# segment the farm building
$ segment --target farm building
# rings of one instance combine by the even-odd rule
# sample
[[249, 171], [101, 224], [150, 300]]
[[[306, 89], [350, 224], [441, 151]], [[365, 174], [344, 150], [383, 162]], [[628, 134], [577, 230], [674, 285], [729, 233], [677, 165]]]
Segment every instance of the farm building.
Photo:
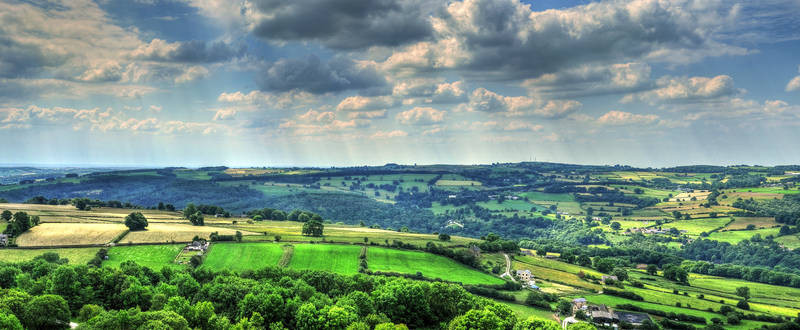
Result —
[[620, 321], [620, 322], [624, 321], [635, 326], [643, 325], [644, 321], [649, 319], [648, 315], [644, 313], [640, 313], [628, 312], [616, 311], [616, 316]]
[[572, 300], [573, 310], [573, 312], [577, 312], [579, 310], [586, 310], [587, 308], [587, 300], [584, 298], [576, 298]]
[[210, 244], [208, 241], [194, 241], [191, 243], [187, 244], [185, 250], [190, 251], [196, 251], [205, 252], [208, 248]]
[[517, 273], [518, 278], [524, 282], [526, 282], [530, 281], [533, 276], [530, 270], [518, 270]]
[[643, 270], [647, 269], [648, 264], [637, 264], [636, 267], [638, 269]]
[[601, 278], [603, 282], [606, 282], [607, 280], [618, 281], [618, 280], [617, 276], [611, 275], [603, 275]]
[[0, 234], [0, 246], [6, 246], [8, 243], [8, 239], [9, 241], [8, 235], [4, 234]]

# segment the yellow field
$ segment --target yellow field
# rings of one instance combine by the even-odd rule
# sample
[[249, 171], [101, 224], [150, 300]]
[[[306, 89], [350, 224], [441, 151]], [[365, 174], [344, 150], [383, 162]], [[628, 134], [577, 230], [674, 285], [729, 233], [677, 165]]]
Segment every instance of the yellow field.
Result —
[[[236, 230], [227, 228], [204, 226], [196, 226], [185, 224], [165, 224], [155, 223], [149, 225], [145, 231], [132, 231], [120, 241], [121, 244], [128, 243], [148, 243], [187, 242], [192, 240], [194, 236], [199, 236], [207, 239], [212, 232], [217, 232], [221, 235], [234, 235]], [[257, 235], [257, 233], [242, 231], [242, 235]]]
[[722, 229], [727, 230], [746, 229], [748, 225], [753, 224], [757, 229], [766, 228], [770, 228], [778, 225], [773, 218], [769, 217], [737, 217], [734, 222]]
[[482, 183], [478, 181], [464, 180], [439, 180], [437, 181], [436, 181], [435, 185], [440, 186], [480, 186], [483, 184]]
[[71, 248], [49, 249], [0, 249], [0, 261], [5, 262], [21, 262], [30, 260], [45, 253], [53, 252], [58, 253], [60, 257], [68, 259], [70, 264], [80, 264], [84, 265], [95, 256], [97, 252], [100, 248], [95, 247], [93, 248]]
[[44, 223], [32, 228], [18, 237], [15, 242], [21, 247], [36, 246], [82, 245], [93, 244], [103, 244], [108, 243], [127, 229], [124, 225], [120, 224], [84, 223]]
[[82, 211], [77, 209], [71, 205], [51, 205], [29, 204], [0, 204], [0, 210], [9, 210], [13, 212], [23, 211], [31, 215], [35, 215], [40, 216], [42, 223], [53, 222], [107, 222], [114, 222], [123, 223], [125, 217], [132, 212], [140, 212], [147, 218], [149, 222], [187, 222], [179, 212], [175, 212], [152, 210], [140, 210], [109, 208], [95, 208], [90, 211]]
[[698, 191], [690, 193], [688, 192], [678, 194], [668, 200], [674, 202], [686, 202], [690, 201], [694, 197], [698, 201], [705, 200], [711, 192], [709, 191]]

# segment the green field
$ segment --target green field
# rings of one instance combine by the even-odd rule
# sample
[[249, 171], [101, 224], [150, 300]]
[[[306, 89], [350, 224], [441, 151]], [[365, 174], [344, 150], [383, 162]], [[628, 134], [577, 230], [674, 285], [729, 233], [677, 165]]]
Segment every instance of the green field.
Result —
[[338, 273], [347, 275], [356, 274], [358, 271], [359, 261], [358, 257], [361, 250], [361, 246], [355, 245], [315, 244], [314, 244], [295, 244], [294, 249], [293, 256], [288, 266], [289, 268], [305, 270], [319, 270]]
[[791, 249], [795, 249], [800, 248], [800, 235], [795, 234], [795, 235], [782, 236], [775, 239], [777, 242], [785, 246], [786, 247]]
[[171, 244], [169, 245], [151, 245], [119, 246], [113, 247], [108, 251], [109, 259], [103, 262], [103, 266], [118, 267], [123, 261], [134, 261], [140, 265], [148, 267], [158, 271], [165, 266], [170, 266], [179, 267], [181, 266], [172, 262], [185, 245], [181, 244]]
[[661, 225], [661, 227], [665, 229], [671, 228], [675, 228], [679, 230], [686, 230], [687, 235], [697, 236], [704, 232], [710, 233], [713, 230], [721, 228], [730, 222], [730, 218], [724, 217], [718, 218], [708, 218], [685, 220], [681, 220]]
[[430, 278], [439, 278], [443, 280], [459, 282], [466, 284], [503, 284], [503, 280], [495, 276], [472, 269], [449, 258], [417, 251], [398, 250], [385, 248], [369, 247], [367, 256], [369, 269], [374, 271], [393, 272], [408, 274], [415, 274], [420, 271], [423, 276]]
[[212, 244], [206, 256], [203, 266], [211, 269], [218, 270], [226, 269], [231, 270], [248, 270], [259, 269], [268, 266], [276, 266], [281, 257], [284, 252], [279, 244], [269, 243], [219, 243]]
[[59, 249], [0, 249], [0, 262], [20, 262], [30, 260], [45, 253], [52, 252], [58, 253], [61, 258], [67, 258], [70, 264], [85, 264], [95, 256], [99, 248], [63, 248]]
[[743, 240], [749, 239], [757, 234], [759, 234], [762, 238], [771, 235], [776, 236], [781, 228], [765, 228], [767, 229], [747, 230], [724, 231], [711, 233], [707, 238], [710, 239], [735, 244]]
[[518, 195], [522, 197], [527, 197], [531, 201], [537, 201], [560, 202], [570, 202], [574, 201], [574, 197], [570, 194], [563, 193], [553, 194], [541, 192], [533, 191], [523, 193]]

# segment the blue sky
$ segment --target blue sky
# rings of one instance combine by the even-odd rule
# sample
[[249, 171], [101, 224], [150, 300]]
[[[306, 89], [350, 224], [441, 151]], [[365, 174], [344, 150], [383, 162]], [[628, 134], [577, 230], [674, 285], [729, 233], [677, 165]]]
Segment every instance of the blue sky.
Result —
[[800, 3], [793, 1], [635, 0], [631, 1], [407, 0], [262, 0], [0, 1], [0, 150], [5, 164], [80, 164], [146, 166], [335, 166], [398, 163], [483, 163], [531, 160], [595, 164], [626, 164], [658, 167], [685, 164], [800, 164], [800, 74]]

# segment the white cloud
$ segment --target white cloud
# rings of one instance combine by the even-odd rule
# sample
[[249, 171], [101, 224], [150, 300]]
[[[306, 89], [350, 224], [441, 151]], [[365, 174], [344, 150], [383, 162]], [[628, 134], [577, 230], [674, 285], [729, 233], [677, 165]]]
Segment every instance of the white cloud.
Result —
[[341, 101], [336, 107], [336, 111], [354, 111], [352, 112], [363, 111], [384, 110], [387, 108], [394, 106], [394, 101], [389, 97], [376, 97], [354, 96], [350, 96]]
[[582, 106], [580, 102], [573, 100], [553, 100], [543, 101], [535, 98], [524, 96], [509, 97], [500, 95], [484, 88], [478, 88], [472, 92], [467, 109], [471, 111], [475, 111], [491, 113], [497, 113], [509, 116], [521, 116], [530, 115], [553, 119], [562, 118], [570, 114], [579, 110]]
[[[795, 77], [786, 84], [785, 90], [788, 92], [799, 90], [800, 90], [800, 75]], [[797, 70], [800, 71], [800, 65]]]
[[224, 92], [219, 95], [217, 99], [220, 102], [230, 103], [243, 106], [247, 105], [261, 107], [268, 107], [282, 109], [303, 107], [309, 104], [316, 102], [317, 98], [313, 95], [307, 92], [299, 91], [290, 91], [282, 93], [268, 93], [255, 90], [247, 93], [239, 91], [228, 93]]
[[191, 66], [178, 76], [174, 78], [174, 82], [179, 84], [196, 80], [204, 78], [208, 76], [209, 72], [205, 67], [201, 66]]
[[647, 101], [653, 103], [660, 101], [699, 102], [734, 96], [745, 92], [734, 87], [733, 79], [729, 76], [725, 75], [719, 75], [714, 77], [673, 77], [667, 76], [660, 78], [656, 81], [656, 88], [648, 91], [627, 95], [621, 100], [625, 103], [635, 100]]
[[230, 108], [224, 108], [226, 109], [221, 109], [217, 110], [213, 118], [214, 121], [232, 120], [236, 118], [235, 117], [238, 110]]
[[408, 125], [430, 125], [444, 121], [445, 111], [438, 110], [428, 107], [416, 107], [397, 114], [396, 118], [400, 123]]
[[391, 131], [378, 131], [371, 135], [370, 139], [387, 139], [391, 138], [404, 137], [408, 136], [408, 133], [404, 131], [400, 130], [393, 130]]
[[442, 15], [435, 15], [431, 17], [434, 34], [433, 41], [423, 41], [406, 47], [388, 57], [385, 63], [387, 69], [397, 72], [430, 72], [434, 70], [453, 69], [478, 79], [512, 80], [530, 78], [592, 64], [605, 64], [638, 61], [652, 61], [672, 63], [693, 62], [711, 56], [748, 54], [748, 50], [722, 41], [721, 32], [735, 28], [736, 7], [724, 2], [692, 0], [678, 2], [643, 0], [626, 1], [618, 0], [602, 1], [569, 8], [534, 11], [520, 0], [465, 0], [450, 2]]
[[656, 122], [660, 117], [656, 115], [647, 115], [635, 114], [627, 112], [612, 110], [599, 117], [597, 120], [597, 122], [603, 125], [625, 125], [648, 124]]

